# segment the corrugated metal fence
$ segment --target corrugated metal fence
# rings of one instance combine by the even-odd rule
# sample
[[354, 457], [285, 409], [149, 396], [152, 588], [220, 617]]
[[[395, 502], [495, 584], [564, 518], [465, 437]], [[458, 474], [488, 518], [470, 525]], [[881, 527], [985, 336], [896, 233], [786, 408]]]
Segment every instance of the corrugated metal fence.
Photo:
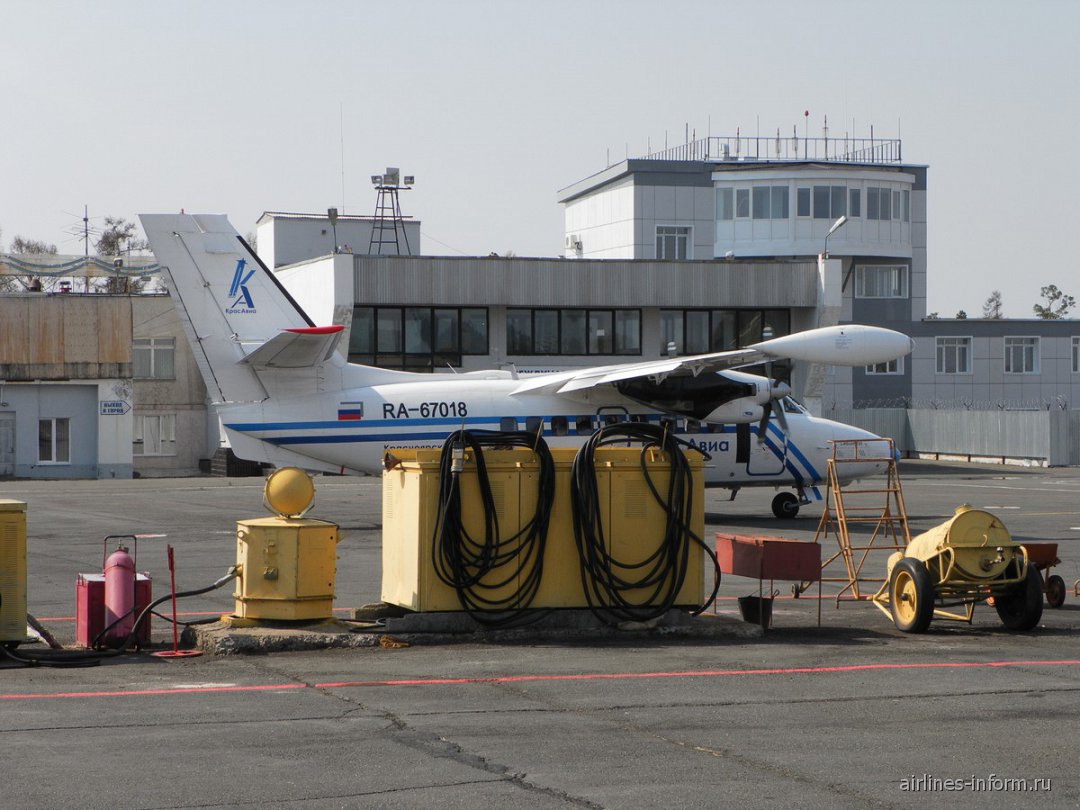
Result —
[[1028, 411], [994, 411], [876, 408], [871, 409], [837, 410], [825, 414], [828, 418], [851, 424], [894, 439], [899, 450], [906, 455], [934, 455], [991, 460], [1040, 462], [1052, 466], [1080, 466], [1080, 411], [1052, 410]]

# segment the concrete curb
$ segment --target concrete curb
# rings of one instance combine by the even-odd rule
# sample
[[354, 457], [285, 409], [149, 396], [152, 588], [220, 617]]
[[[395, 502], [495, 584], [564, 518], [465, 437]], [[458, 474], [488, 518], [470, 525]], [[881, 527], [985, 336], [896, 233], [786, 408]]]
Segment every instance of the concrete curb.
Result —
[[647, 622], [629, 622], [616, 626], [606, 624], [586, 610], [549, 611], [527, 625], [511, 628], [486, 628], [464, 613], [411, 614], [403, 617], [388, 617], [376, 628], [369, 622], [350, 623], [337, 620], [309, 623], [266, 622], [257, 626], [234, 627], [225, 621], [188, 627], [184, 632], [184, 644], [214, 655], [249, 654], [340, 648], [354, 648], [475, 643], [497, 644], [658, 639], [696, 639], [707, 640], [759, 638], [764, 634], [760, 626], [724, 616], [705, 614], [695, 617], [674, 609], [660, 619]]

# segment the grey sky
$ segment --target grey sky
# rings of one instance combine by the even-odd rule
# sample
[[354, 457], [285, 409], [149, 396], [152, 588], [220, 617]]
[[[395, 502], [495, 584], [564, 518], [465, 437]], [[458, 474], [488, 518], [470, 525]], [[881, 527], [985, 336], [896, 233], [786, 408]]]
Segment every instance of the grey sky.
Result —
[[831, 135], [853, 134], [903, 138], [904, 159], [929, 165], [929, 308], [949, 317], [962, 308], [977, 316], [992, 289], [1001, 289], [1007, 316], [1029, 317], [1042, 285], [1053, 283], [1080, 298], [1080, 279], [1069, 243], [1080, 178], [1080, 105], [1076, 100], [1080, 2], [818, 2], [415, 2], [16, 2], [0, 1], [0, 95], [5, 113], [0, 161], [0, 244], [6, 247], [16, 235], [57, 243], [61, 252], [81, 253], [81, 243], [67, 234], [88, 204], [91, 217], [157, 211], [222, 212], [244, 234], [263, 210], [373, 212], [375, 200], [368, 178], [390, 164], [417, 176], [416, 189], [403, 196], [403, 210], [422, 219], [425, 253], [558, 255], [564, 231], [556, 191], [627, 155], [683, 141], [687, 124], [698, 136], [803, 131], [803, 110], [810, 110], [809, 135], [818, 137], [826, 114]]

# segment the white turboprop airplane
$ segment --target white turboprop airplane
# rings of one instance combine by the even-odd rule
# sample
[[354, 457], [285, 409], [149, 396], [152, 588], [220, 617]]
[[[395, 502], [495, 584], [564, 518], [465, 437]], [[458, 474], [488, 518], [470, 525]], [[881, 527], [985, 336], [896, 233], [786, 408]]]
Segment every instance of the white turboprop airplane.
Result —
[[[336, 351], [344, 326], [316, 326], [222, 215], [140, 215], [142, 224], [178, 309], [211, 398], [235, 454], [240, 458], [325, 472], [380, 474], [388, 448], [438, 446], [456, 429], [540, 430], [551, 446], [577, 446], [606, 422], [631, 420], [670, 424], [679, 438], [711, 455], [705, 471], [706, 485], [738, 490], [746, 485], [796, 489], [776, 495], [771, 506], [778, 517], [793, 517], [823, 481], [834, 439], [878, 439], [867, 431], [811, 415], [790, 397], [787, 384], [732, 369], [784, 358], [833, 365], [858, 366], [886, 362], [911, 352], [912, 339], [895, 331], [862, 325], [831, 326], [767, 340], [742, 349], [517, 377], [507, 370], [428, 374], [390, 370], [349, 363]], [[851, 479], [881, 470], [883, 463], [843, 464]]]

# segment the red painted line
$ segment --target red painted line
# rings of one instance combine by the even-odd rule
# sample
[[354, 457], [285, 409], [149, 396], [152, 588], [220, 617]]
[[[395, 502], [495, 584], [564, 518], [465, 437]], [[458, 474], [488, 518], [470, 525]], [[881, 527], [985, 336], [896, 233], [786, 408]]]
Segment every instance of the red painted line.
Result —
[[664, 679], [695, 677], [728, 677], [841, 673], [873, 671], [928, 669], [966, 669], [1019, 667], [1080, 666], [1080, 660], [1067, 659], [1044, 661], [1027, 660], [987, 662], [944, 662], [846, 665], [839, 666], [710, 670], [631, 673], [596, 673], [457, 678], [405, 679], [366, 681], [325, 682], [312, 685], [293, 683], [197, 688], [166, 688], [158, 689], [19, 694], [15, 693], [0, 694], [0, 700], [16, 700], [190, 695], [195, 694], [282, 691], [286, 690], [389, 686], [422, 686], [574, 681]]
[[1052, 661], [951, 662], [912, 663], [902, 664], [873, 664], [820, 667], [775, 668], [742, 670], [716, 670], [628, 673], [596, 673], [549, 675], [531, 675], [473, 678], [409, 679], [375, 681], [330, 682], [315, 684], [315, 688], [328, 688], [421, 685], [445, 685], [483, 683], [507, 683], [528, 682], [649, 679], [696, 677], [719, 677], [840, 673], [863, 671], [888, 670], [967, 668], [1000, 668], [1020, 666], [1080, 666], [1080, 659]]
[[139, 696], [151, 696], [235, 692], [272, 691], [304, 689], [309, 688], [306, 684], [289, 683], [273, 685], [227, 686], [198, 688], [174, 688], [88, 692], [44, 693], [12, 694], [0, 694], [0, 700], [80, 698], [130, 697]]

